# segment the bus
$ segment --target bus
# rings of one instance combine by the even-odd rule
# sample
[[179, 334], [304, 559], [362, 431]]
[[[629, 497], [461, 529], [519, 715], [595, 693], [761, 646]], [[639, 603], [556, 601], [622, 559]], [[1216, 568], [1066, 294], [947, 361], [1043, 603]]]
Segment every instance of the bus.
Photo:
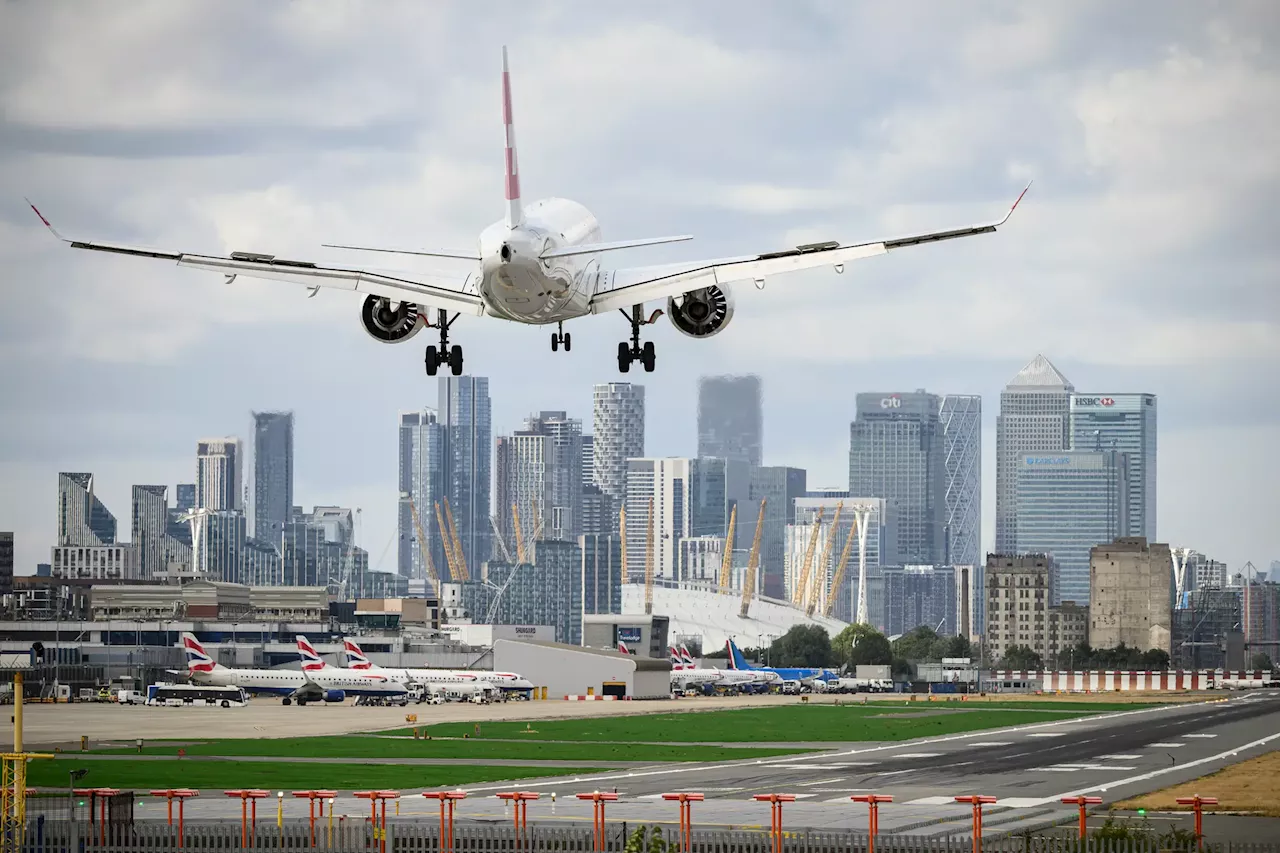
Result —
[[155, 706], [184, 707], [188, 706], [207, 707], [243, 707], [248, 699], [243, 689], [233, 686], [215, 686], [160, 683], [150, 685], [147, 692], [146, 705]]

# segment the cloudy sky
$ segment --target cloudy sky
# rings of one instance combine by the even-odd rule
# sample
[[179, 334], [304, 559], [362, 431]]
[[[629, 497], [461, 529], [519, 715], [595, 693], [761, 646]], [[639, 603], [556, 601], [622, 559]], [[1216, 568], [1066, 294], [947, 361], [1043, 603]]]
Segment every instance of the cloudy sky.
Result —
[[[330, 291], [308, 300], [300, 287], [179, 270], [165, 263], [76, 252], [50, 238], [23, 203], [26, 194], [67, 234], [193, 251], [256, 250], [333, 262], [351, 258], [320, 242], [465, 249], [502, 213], [500, 45], [509, 44], [524, 195], [566, 195], [596, 212], [608, 240], [693, 232], [696, 241], [618, 255], [625, 265], [770, 251], [813, 240], [878, 238], [999, 218], [1029, 178], [1034, 189], [1000, 234], [901, 252], [741, 290], [732, 327], [709, 341], [685, 339], [664, 322], [649, 332], [658, 346], [658, 372], [647, 376], [649, 455], [690, 455], [696, 448], [694, 392], [699, 374], [760, 373], [765, 383], [766, 463], [806, 467], [811, 485], [843, 485], [856, 392], [918, 389], [985, 396], [984, 542], [993, 539], [994, 422], [1000, 388], [1040, 351], [1085, 392], [1152, 391], [1160, 396], [1158, 538], [1202, 550], [1236, 567], [1280, 558], [1280, 259], [1274, 235], [1280, 173], [1280, 15], [1274, 2], [906, 2], [510, 3], [476, 4], [317, 2], [0, 2], [0, 485], [0, 530], [16, 530], [19, 573], [49, 558], [58, 470], [90, 471], [127, 532], [131, 484], [192, 481], [197, 438], [248, 432], [251, 409], [296, 411], [296, 502], [361, 506], [372, 565], [393, 568], [397, 412], [435, 404], [436, 384], [422, 374], [423, 335], [404, 346], [377, 345], [360, 329], [357, 298]], [[471, 372], [491, 378], [496, 432], [511, 430], [533, 409], [565, 409], [590, 421], [591, 384], [618, 379], [612, 355], [628, 326], [614, 314], [572, 322], [573, 352], [550, 352], [547, 330], [465, 317], [454, 328]]]

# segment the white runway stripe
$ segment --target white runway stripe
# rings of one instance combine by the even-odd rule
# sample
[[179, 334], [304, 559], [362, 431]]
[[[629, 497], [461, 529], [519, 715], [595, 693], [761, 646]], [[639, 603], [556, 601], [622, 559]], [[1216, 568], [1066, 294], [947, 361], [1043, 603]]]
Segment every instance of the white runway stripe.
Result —
[[1065, 736], [1069, 732], [1033, 732], [1028, 734], [1028, 737], [1037, 737], [1041, 738], [1060, 737]]
[[931, 796], [907, 802], [903, 805], [935, 806], [947, 804], [956, 804], [954, 798], [950, 796]]
[[1219, 735], [1208, 733], [1195, 733], [1191, 734], [1184, 735], [1184, 737], [1189, 738], [1199, 738], [1203, 739], [1208, 738], [1215, 738]]
[[1101, 757], [1105, 760], [1136, 760], [1141, 758], [1143, 756], [1136, 754], [1115, 754]]
[[1186, 745], [1179, 742], [1160, 742], [1158, 743], [1154, 743], [1147, 745], [1151, 748], [1176, 748]]
[[976, 747], [995, 747], [1011, 745], [1011, 742], [978, 742], [969, 745]]
[[920, 753], [900, 753], [892, 757], [901, 758], [929, 758], [941, 756], [942, 753], [922, 752]]

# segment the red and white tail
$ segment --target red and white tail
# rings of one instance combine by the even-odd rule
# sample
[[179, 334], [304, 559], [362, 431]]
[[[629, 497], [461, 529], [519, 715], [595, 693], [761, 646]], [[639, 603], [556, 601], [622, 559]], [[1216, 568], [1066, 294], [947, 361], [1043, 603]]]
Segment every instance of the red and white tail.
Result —
[[372, 663], [363, 652], [360, 647], [355, 641], [348, 638], [344, 638], [344, 651], [348, 668], [359, 670], [372, 668]]
[[505, 223], [508, 228], [515, 228], [523, 224], [524, 218], [520, 189], [513, 119], [510, 77], [506, 45], [502, 51], [503, 58], [502, 81], [503, 116], [505, 131], [505, 186], [506, 208]]
[[695, 669], [695, 664], [693, 658], [686, 645], [682, 644], [679, 648], [680, 657], [686, 669]]
[[629, 655], [634, 654], [627, 646], [624, 641], [619, 641], [617, 648], [618, 652], [622, 654]]
[[207, 653], [201, 643], [192, 633], [184, 632], [182, 636], [184, 650], [187, 661], [188, 672], [192, 674], [199, 673], [208, 673], [221, 668]]
[[329, 666], [315, 649], [305, 636], [297, 635], [296, 640], [303, 671], [308, 672], [324, 669]]

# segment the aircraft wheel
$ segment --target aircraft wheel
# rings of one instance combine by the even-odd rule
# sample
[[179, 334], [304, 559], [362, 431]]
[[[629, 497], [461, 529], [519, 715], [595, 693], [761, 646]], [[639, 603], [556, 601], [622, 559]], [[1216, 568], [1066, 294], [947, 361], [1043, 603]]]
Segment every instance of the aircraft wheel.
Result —
[[291, 705], [292, 701], [290, 697], [284, 697], [281, 704], [284, 706], [288, 706]]
[[463, 369], [463, 351], [461, 345], [454, 345], [451, 349], [449, 357], [449, 363], [452, 375], [457, 376], [462, 375]]
[[553, 352], [558, 350], [559, 346], [560, 339], [558, 333], [553, 333], [551, 337], [551, 348]]
[[567, 352], [571, 350], [571, 338], [569, 333], [564, 333], [563, 338], [563, 342], [564, 350]]
[[439, 352], [435, 345], [430, 345], [426, 348], [425, 355], [425, 367], [427, 375], [431, 376], [435, 376], [440, 365]]
[[629, 345], [625, 342], [621, 342], [618, 346], [618, 351], [617, 358], [619, 371], [625, 373], [629, 372], [632, 359]]
[[655, 368], [656, 354], [654, 345], [652, 341], [644, 342], [641, 354], [641, 361], [644, 368], [645, 372], [653, 372]]

